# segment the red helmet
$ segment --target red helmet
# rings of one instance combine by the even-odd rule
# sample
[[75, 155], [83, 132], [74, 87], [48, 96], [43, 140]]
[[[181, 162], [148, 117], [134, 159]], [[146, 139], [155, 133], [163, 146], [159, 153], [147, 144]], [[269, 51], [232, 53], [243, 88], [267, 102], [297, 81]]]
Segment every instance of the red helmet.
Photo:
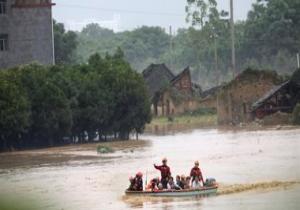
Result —
[[136, 175], [136, 176], [141, 177], [143, 176], [142, 172], [138, 172]]

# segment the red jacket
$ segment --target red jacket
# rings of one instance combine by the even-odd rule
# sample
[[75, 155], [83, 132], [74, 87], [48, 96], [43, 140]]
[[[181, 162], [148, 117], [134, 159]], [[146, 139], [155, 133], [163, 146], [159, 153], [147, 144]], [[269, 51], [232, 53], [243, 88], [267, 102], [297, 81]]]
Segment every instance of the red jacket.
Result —
[[159, 170], [160, 170], [161, 174], [161, 178], [164, 179], [169, 178], [171, 175], [170, 168], [168, 166], [164, 165], [158, 166], [154, 165], [155, 168]]
[[198, 177], [200, 182], [202, 181], [203, 183], [203, 178], [202, 173], [199, 167], [193, 167], [191, 170], [190, 175], [194, 181], [195, 177]]

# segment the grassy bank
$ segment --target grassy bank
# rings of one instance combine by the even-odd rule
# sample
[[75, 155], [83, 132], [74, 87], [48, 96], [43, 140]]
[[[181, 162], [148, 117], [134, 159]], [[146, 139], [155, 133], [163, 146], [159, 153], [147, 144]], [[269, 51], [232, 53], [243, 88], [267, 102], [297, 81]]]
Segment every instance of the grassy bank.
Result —
[[216, 110], [206, 109], [202, 109], [192, 112], [185, 113], [180, 115], [169, 117], [156, 117], [152, 119], [151, 123], [146, 126], [146, 128], [145, 132], [151, 133], [155, 133], [160, 134], [175, 131], [179, 131], [197, 128], [200, 128], [213, 127], [217, 126], [217, 115], [215, 111]]
[[211, 115], [197, 116], [185, 115], [175, 116], [171, 118], [165, 117], [159, 117], [153, 118], [152, 122], [148, 125], [150, 126], [161, 125], [181, 124], [184, 125], [195, 124], [205, 126], [212, 126], [216, 125], [217, 121], [217, 115], [213, 114], [215, 115]]

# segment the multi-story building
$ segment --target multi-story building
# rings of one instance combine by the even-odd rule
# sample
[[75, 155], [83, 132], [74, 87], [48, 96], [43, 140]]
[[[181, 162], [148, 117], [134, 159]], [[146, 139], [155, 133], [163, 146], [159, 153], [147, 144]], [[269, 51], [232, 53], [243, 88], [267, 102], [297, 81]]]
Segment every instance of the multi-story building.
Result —
[[51, 0], [0, 0], [0, 68], [6, 68], [33, 62], [37, 62], [41, 64], [50, 65], [54, 64], [54, 49], [53, 32], [52, 9], [53, 4]]

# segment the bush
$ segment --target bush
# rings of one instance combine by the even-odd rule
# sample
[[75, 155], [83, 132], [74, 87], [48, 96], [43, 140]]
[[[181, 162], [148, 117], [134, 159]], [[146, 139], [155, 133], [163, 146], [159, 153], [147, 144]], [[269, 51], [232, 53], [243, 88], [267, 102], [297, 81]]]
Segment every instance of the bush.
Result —
[[99, 145], [97, 148], [97, 153], [104, 154], [112, 153], [115, 151], [113, 149], [107, 146], [105, 146]]
[[211, 115], [215, 115], [217, 112], [215, 108], [201, 108], [197, 109], [197, 110], [185, 113], [185, 115], [194, 116], [204, 116]]
[[294, 109], [292, 115], [292, 123], [296, 125], [300, 125], [300, 103], [298, 103]]

